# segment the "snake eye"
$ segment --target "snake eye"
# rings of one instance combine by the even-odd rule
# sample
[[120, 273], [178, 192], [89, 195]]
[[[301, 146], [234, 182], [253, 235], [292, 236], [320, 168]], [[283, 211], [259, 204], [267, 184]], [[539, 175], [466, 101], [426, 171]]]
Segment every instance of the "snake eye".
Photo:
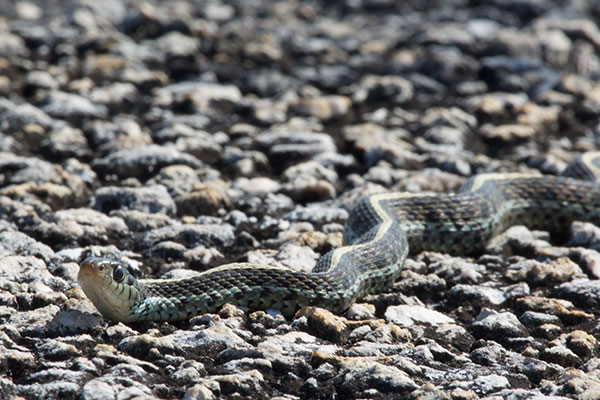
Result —
[[121, 266], [117, 266], [113, 271], [113, 278], [117, 283], [122, 281], [125, 275], [125, 271], [124, 270]]

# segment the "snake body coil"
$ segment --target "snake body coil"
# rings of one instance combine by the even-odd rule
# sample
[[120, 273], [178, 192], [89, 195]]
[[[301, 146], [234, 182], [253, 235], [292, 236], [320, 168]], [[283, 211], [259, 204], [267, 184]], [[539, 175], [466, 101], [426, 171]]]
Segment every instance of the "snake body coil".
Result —
[[278, 309], [289, 316], [302, 306], [315, 305], [341, 313], [353, 302], [366, 294], [380, 292], [389, 288], [397, 278], [407, 255], [425, 250], [459, 254], [467, 254], [481, 249], [490, 238], [514, 224], [522, 224], [530, 228], [559, 232], [568, 228], [572, 221], [579, 220], [600, 223], [600, 184], [582, 180], [596, 180], [600, 176], [597, 165], [600, 153], [585, 153], [565, 170], [575, 178], [517, 174], [484, 174], [472, 177], [457, 194], [431, 194], [389, 193], [372, 195], [361, 200], [351, 212], [345, 226], [344, 239], [345, 245], [322, 256], [311, 273], [299, 272], [280, 267], [239, 263], [224, 265], [188, 278], [157, 280], [136, 280], [119, 262], [97, 258], [88, 258], [83, 262], [78, 276], [81, 287], [102, 314], [115, 321], [131, 322], [148, 320], [173, 321], [185, 319], [198, 314], [214, 312], [227, 303], [255, 309]]

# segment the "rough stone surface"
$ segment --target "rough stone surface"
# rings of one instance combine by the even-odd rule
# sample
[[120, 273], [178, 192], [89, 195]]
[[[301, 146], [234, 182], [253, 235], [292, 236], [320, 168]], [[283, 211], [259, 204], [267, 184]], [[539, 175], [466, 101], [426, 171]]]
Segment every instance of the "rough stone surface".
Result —
[[[251, 1], [18, 0], [0, 2], [0, 397], [10, 399], [373, 399], [599, 399], [600, 228], [591, 221], [576, 221], [550, 233], [518, 217], [512, 226], [468, 255], [421, 252], [415, 240], [397, 280], [381, 293], [364, 296], [347, 310], [336, 314], [316, 304], [285, 318], [280, 310], [249, 310], [233, 305], [177, 323], [116, 324], [103, 318], [77, 284], [78, 264], [89, 255], [121, 259], [138, 278], [181, 279], [230, 262], [250, 262], [310, 272], [322, 255], [344, 244], [344, 225], [358, 200], [375, 193], [445, 193], [458, 191], [471, 176], [482, 173], [572, 174], [585, 179], [595, 178], [568, 163], [580, 154], [600, 147], [600, 8], [597, 0], [441, 0]], [[431, 220], [445, 210], [428, 203]], [[472, 215], [471, 204], [464, 204], [463, 214]]]
[[92, 206], [96, 209], [104, 213], [108, 213], [113, 210], [134, 210], [149, 213], [160, 213], [173, 215], [175, 212], [175, 203], [169, 195], [165, 187], [161, 185], [155, 185], [142, 188], [129, 188], [107, 187], [100, 188], [96, 191], [92, 200]]

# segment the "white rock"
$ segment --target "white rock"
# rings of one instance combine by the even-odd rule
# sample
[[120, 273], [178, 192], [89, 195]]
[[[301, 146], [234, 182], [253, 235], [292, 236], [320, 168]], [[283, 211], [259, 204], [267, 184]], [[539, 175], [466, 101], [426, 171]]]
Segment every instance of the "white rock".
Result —
[[437, 325], [447, 323], [454, 323], [453, 319], [443, 314], [425, 307], [413, 305], [400, 305], [398, 306], [392, 306], [388, 307], [385, 313], [385, 317], [386, 321], [400, 325], [409, 326], [420, 323], [432, 325]]

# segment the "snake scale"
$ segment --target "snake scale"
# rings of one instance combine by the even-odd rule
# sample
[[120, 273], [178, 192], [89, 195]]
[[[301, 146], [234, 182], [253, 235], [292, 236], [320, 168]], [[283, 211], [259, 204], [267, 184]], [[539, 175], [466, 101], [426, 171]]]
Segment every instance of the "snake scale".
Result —
[[458, 255], [472, 253], [482, 249], [490, 238], [515, 224], [525, 225], [530, 228], [558, 232], [568, 229], [571, 221], [580, 220], [600, 224], [600, 184], [595, 182], [600, 176], [600, 152], [582, 154], [567, 167], [562, 177], [524, 174], [483, 174], [472, 177], [456, 194], [387, 193], [371, 195], [359, 201], [350, 214], [345, 226], [344, 245], [321, 256], [311, 274], [274, 266], [234, 263], [211, 269], [192, 277], [177, 279], [135, 279], [121, 263], [104, 258], [87, 258], [81, 264], [78, 279], [84, 292], [102, 314], [113, 321], [133, 322], [149, 320], [160, 321], [178, 321], [196, 315], [216, 311], [227, 302], [252, 309], [277, 309], [289, 317], [301, 306], [316, 305], [337, 313], [342, 312], [363, 295], [388, 290], [396, 279], [408, 254], [428, 250]]

